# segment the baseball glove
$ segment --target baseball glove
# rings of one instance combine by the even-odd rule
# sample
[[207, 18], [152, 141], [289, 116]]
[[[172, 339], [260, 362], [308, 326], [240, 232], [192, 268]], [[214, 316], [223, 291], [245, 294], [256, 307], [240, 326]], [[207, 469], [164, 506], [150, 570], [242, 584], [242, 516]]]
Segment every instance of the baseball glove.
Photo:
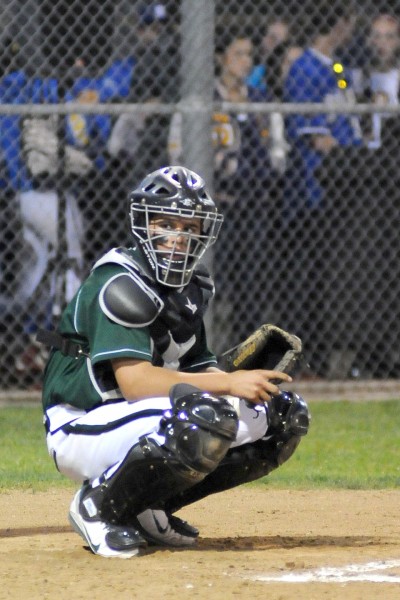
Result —
[[304, 359], [302, 349], [302, 342], [300, 338], [272, 324], [262, 324], [257, 330], [241, 343], [225, 352], [219, 358], [219, 364], [224, 370], [229, 372], [241, 369], [258, 369], [277, 370], [292, 375], [302, 363]]

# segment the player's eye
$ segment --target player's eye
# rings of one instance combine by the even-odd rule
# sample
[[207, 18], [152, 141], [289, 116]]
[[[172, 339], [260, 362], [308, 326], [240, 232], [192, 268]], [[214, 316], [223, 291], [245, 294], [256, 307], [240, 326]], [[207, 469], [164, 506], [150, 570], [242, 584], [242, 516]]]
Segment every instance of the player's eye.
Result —
[[195, 234], [197, 231], [195, 227], [193, 226], [185, 226], [182, 230], [183, 232], [191, 234]]
[[174, 225], [169, 221], [155, 221], [153, 224], [156, 229], [160, 229], [169, 231], [174, 230]]
[[170, 231], [174, 231], [175, 229], [174, 225], [170, 223], [165, 223], [161, 225], [161, 228], [164, 230]]
[[186, 225], [184, 229], [185, 232], [195, 235], [200, 235], [201, 233], [201, 228], [200, 223], [196, 221]]

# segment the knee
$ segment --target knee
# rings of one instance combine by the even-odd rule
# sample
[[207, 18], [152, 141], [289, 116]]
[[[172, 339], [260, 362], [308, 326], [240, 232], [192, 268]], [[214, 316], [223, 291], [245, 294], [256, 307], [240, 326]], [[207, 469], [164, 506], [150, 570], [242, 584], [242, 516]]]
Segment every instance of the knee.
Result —
[[311, 417], [308, 407], [304, 399], [300, 396], [292, 392], [284, 391], [272, 398], [268, 406], [269, 410], [269, 425], [267, 435], [287, 434], [289, 436], [295, 436], [302, 437], [308, 433]]
[[311, 417], [307, 404], [302, 397], [292, 392], [281, 392], [280, 394], [272, 398], [269, 408], [269, 425], [266, 436], [263, 442], [264, 450], [272, 459], [275, 463], [275, 468], [281, 465], [291, 457], [297, 448], [300, 442], [302, 437], [308, 433]]
[[194, 387], [180, 384], [171, 389], [171, 398], [172, 410], [162, 419], [160, 432], [165, 436], [165, 445], [186, 467], [205, 473], [209, 473], [215, 469], [227, 452], [231, 444], [236, 438], [238, 427], [238, 417], [236, 412], [226, 399], [206, 393]]

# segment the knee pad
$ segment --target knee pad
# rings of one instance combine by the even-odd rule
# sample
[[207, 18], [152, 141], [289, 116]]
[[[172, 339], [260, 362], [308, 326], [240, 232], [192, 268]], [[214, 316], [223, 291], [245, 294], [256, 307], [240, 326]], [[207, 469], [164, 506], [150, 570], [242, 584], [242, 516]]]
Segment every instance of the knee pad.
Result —
[[143, 436], [131, 449], [119, 467], [110, 477], [104, 476], [100, 479], [100, 484], [94, 488], [89, 488], [82, 500], [82, 506], [86, 513], [85, 518], [99, 519], [116, 524], [127, 524], [139, 513], [148, 508], [163, 508], [166, 499], [194, 485], [215, 469], [228, 450], [237, 433], [238, 423], [237, 414], [226, 400], [203, 392], [191, 386], [179, 385], [171, 389], [171, 399], [172, 409], [161, 419], [159, 432], [165, 436], [165, 443], [161, 445], [150, 435]]
[[165, 504], [165, 508], [170, 512], [174, 512], [187, 505], [197, 501], [211, 494], [221, 492], [239, 485], [253, 481], [265, 476], [280, 466], [292, 456], [309, 427], [310, 417], [307, 405], [301, 397], [291, 392], [283, 392], [268, 402], [269, 412], [269, 426], [265, 436], [253, 443], [246, 444], [229, 450], [216, 469], [195, 485], [168, 499]]
[[307, 434], [311, 418], [307, 404], [302, 397], [292, 392], [284, 391], [273, 397], [268, 405], [269, 413], [269, 425], [267, 435], [290, 434], [301, 437]]
[[165, 446], [184, 466], [206, 474], [214, 470], [226, 453], [230, 445], [236, 438], [238, 427], [238, 418], [235, 411], [227, 400], [202, 392], [192, 386], [180, 384], [171, 389], [172, 410], [161, 420], [160, 431], [165, 437]]

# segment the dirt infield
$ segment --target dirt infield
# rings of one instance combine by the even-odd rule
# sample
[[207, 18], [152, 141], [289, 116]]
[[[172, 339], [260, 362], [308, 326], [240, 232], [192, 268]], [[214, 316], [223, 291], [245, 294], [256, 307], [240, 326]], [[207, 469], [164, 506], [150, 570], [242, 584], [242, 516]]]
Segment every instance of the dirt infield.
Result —
[[82, 539], [71, 531], [66, 516], [73, 489], [45, 493], [11, 492], [0, 495], [0, 599], [105, 599], [114, 598], [119, 600], [181, 598], [241, 599], [302, 600], [370, 600], [382, 597], [386, 600], [400, 599], [400, 491], [279, 491], [243, 486], [232, 491], [212, 496], [178, 513], [200, 528], [201, 536], [196, 547], [189, 550], [148, 549], [144, 555], [127, 560], [107, 559], [95, 556], [85, 549]]

